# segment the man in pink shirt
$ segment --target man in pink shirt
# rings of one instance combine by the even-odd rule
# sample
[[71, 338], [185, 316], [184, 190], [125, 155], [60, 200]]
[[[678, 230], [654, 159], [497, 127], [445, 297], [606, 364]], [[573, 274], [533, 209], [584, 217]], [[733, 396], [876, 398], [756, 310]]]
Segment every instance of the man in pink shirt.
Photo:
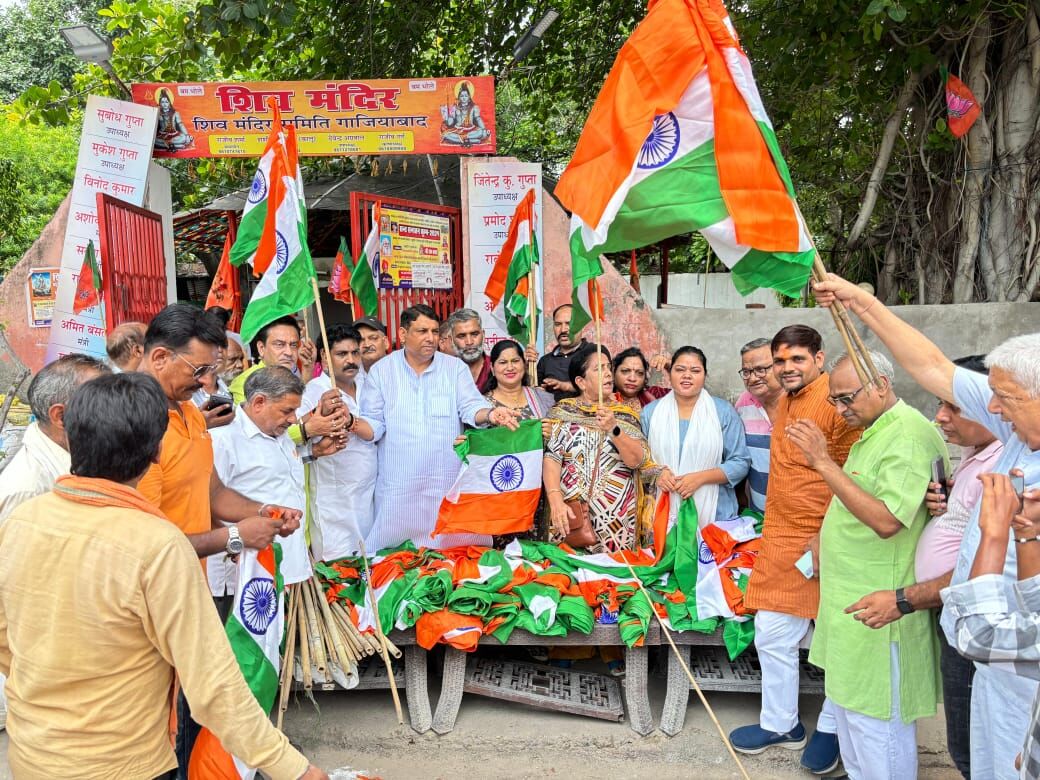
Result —
[[[879, 628], [919, 609], [938, 609], [942, 607], [939, 592], [950, 584], [963, 534], [982, 493], [979, 476], [994, 469], [1004, 446], [983, 426], [962, 416], [959, 408], [941, 400], [935, 418], [948, 442], [961, 447], [962, 460], [946, 486], [932, 482], [925, 500], [933, 519], [925, 529], [918, 543], [915, 560], [915, 583], [895, 591], [878, 591], [863, 597], [845, 610], [871, 628]], [[960, 656], [948, 643], [944, 634], [940, 629], [940, 659], [948, 750], [955, 764], [966, 780], [970, 777], [970, 700], [974, 663]], [[954, 365], [988, 375], [982, 355], [954, 359]]]

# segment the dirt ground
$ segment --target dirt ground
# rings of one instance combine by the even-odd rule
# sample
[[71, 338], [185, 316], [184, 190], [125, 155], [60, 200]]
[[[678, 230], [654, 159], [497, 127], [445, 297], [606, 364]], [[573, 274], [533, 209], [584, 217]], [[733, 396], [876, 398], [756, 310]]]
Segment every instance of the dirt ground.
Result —
[[[290, 706], [285, 725], [288, 736], [314, 762], [333, 774], [333, 780], [348, 780], [353, 770], [391, 780], [411, 778], [504, 778], [634, 778], [710, 780], [741, 777], [697, 697], [691, 693], [685, 727], [674, 739], [656, 731], [642, 738], [625, 724], [544, 711], [465, 694], [455, 730], [446, 736], [416, 734], [409, 726], [398, 726], [388, 691], [318, 693], [314, 696], [320, 712], [302, 696]], [[918, 723], [921, 780], [954, 780], [959, 777], [946, 755], [944, 723], [941, 716]], [[800, 752], [774, 749], [757, 756], [742, 757], [751, 778], [811, 778], [799, 765]], [[712, 693], [707, 696], [725, 730], [758, 720], [758, 695]], [[805, 696], [800, 704], [807, 727], [813, 725], [823, 699]], [[664, 698], [664, 679], [652, 676], [650, 694], [656, 721]], [[0, 780], [11, 778], [6, 761], [7, 733], [0, 736]], [[435, 709], [438, 693], [436, 677], [431, 674], [431, 703]]]

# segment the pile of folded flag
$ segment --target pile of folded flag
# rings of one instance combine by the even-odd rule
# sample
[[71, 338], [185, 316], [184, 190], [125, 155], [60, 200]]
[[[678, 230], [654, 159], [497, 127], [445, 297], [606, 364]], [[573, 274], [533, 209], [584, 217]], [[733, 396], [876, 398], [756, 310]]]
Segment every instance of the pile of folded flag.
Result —
[[[712, 633], [723, 623], [723, 641], [733, 659], [752, 642], [752, 622], [742, 607], [743, 592], [758, 548], [761, 518], [744, 516], [709, 524], [698, 531], [694, 510], [692, 538], [687, 540], [690, 518], [680, 517], [656, 559], [652, 551], [586, 554], [561, 545], [525, 540], [512, 541], [503, 551], [479, 546], [439, 550], [417, 549], [409, 543], [381, 552], [370, 560], [371, 589], [365, 584], [361, 558], [347, 558], [316, 564], [316, 571], [325, 586], [328, 600], [339, 600], [362, 631], [374, 630], [373, 595], [383, 630], [415, 628], [417, 643], [429, 650], [438, 642], [471, 652], [485, 634], [505, 643], [516, 628], [548, 638], [591, 633], [596, 623], [617, 624], [622, 642], [629, 646], [642, 644], [654, 611], [671, 630]], [[646, 592], [634, 580], [625, 560], [631, 563]], [[680, 545], [694, 548], [693, 555], [676, 554]]]

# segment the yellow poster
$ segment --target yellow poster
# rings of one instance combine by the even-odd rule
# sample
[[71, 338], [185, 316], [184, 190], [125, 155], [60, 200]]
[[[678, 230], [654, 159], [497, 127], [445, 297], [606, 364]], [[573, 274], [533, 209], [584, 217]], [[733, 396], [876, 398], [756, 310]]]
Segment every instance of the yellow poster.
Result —
[[450, 219], [445, 217], [385, 207], [380, 210], [380, 263], [379, 286], [385, 289], [398, 287], [414, 288], [450, 289], [452, 285], [452, 275], [450, 236]]

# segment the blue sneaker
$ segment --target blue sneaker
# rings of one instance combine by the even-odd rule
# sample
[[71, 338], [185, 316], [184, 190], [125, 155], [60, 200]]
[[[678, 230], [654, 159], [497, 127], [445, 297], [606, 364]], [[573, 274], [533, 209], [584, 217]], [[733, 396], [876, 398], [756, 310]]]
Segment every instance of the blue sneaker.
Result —
[[800, 722], [788, 733], [777, 733], [765, 730], [757, 724], [741, 727], [736, 729], [730, 733], [729, 738], [734, 750], [744, 754], [758, 754], [771, 747], [777, 746], [792, 750], [804, 748], [806, 744], [806, 731]]
[[839, 744], [837, 735], [817, 730], [808, 742], [801, 759], [801, 766], [815, 775], [824, 775], [828, 774], [836, 769], [840, 760]]

